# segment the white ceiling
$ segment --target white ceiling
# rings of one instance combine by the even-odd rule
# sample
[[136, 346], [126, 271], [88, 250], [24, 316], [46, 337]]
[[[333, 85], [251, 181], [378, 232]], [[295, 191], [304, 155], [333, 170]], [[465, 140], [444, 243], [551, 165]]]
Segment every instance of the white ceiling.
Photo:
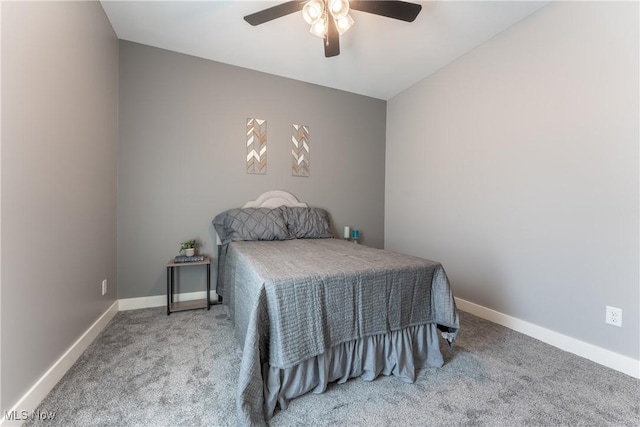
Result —
[[340, 38], [341, 55], [325, 59], [322, 40], [309, 33], [309, 28], [298, 12], [254, 27], [244, 21], [243, 16], [277, 4], [283, 1], [119, 1], [103, 0], [102, 5], [118, 37], [122, 39], [307, 82], [386, 100], [394, 96], [545, 5], [547, 1], [418, 1], [423, 7], [415, 22], [409, 23], [358, 11], [351, 11], [356, 24]]

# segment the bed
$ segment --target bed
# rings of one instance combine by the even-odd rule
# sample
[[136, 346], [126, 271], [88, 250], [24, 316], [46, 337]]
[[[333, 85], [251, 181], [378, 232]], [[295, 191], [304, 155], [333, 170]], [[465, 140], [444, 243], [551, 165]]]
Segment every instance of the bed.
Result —
[[342, 383], [356, 376], [371, 381], [381, 374], [394, 376], [408, 383], [414, 382], [419, 368], [443, 366], [438, 333], [452, 346], [459, 330], [458, 314], [446, 274], [440, 263], [394, 252], [377, 249], [333, 238], [328, 214], [324, 209], [311, 208], [289, 193], [277, 190], [265, 193], [242, 207], [220, 213], [212, 220], [219, 239], [218, 276], [217, 291], [234, 326], [242, 357], [237, 392], [238, 425], [262, 425], [273, 416], [277, 408], [286, 409], [290, 400], [308, 392], [323, 393], [330, 382]]

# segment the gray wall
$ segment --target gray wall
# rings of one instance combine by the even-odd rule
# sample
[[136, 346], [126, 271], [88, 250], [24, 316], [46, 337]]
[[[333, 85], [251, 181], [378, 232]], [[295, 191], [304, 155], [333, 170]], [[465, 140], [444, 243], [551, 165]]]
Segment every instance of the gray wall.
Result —
[[[205, 243], [202, 253], [216, 253], [212, 219], [218, 212], [236, 207], [270, 189], [283, 189], [291, 192], [312, 206], [325, 208], [330, 212], [336, 231], [347, 225], [359, 228], [367, 245], [383, 247], [386, 102], [129, 42], [120, 41], [120, 132], [118, 198], [118, 298], [125, 298], [161, 295], [166, 292], [165, 263], [177, 254], [179, 242], [196, 236]], [[246, 118], [266, 118], [268, 129], [268, 170], [266, 175], [246, 174]], [[309, 178], [291, 177], [290, 128], [292, 124], [309, 124], [311, 135], [311, 172]], [[180, 279], [182, 292], [204, 291], [203, 271], [184, 270]]]
[[[2, 133], [1, 160], [2, 234], [1, 238], [2, 272], [1, 389], [2, 413], [11, 408], [46, 371], [105, 311], [116, 300], [116, 200], [117, 152], [118, 40], [98, 2], [2, 2]], [[101, 296], [101, 280], [107, 278], [110, 286], [107, 296]]]
[[[452, 281], [454, 292], [458, 297], [618, 353], [639, 359], [639, 168], [638, 3], [554, 2], [472, 51], [388, 102], [385, 231], [386, 247], [442, 261]], [[623, 328], [605, 325], [605, 304], [623, 308]]]

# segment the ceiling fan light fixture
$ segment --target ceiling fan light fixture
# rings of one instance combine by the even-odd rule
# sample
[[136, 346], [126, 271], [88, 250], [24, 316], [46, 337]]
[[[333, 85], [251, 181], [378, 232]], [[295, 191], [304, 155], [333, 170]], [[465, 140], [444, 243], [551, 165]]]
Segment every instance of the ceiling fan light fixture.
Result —
[[327, 23], [325, 19], [323, 18], [319, 18], [312, 24], [310, 28], [310, 32], [314, 35], [321, 38], [324, 38], [327, 32]]
[[324, 13], [324, 0], [309, 0], [304, 6], [302, 10], [302, 14], [305, 21], [310, 25], [314, 25], [314, 23], [322, 17]]
[[339, 33], [341, 35], [345, 32], [350, 29], [354, 22], [353, 18], [349, 15], [348, 14], [344, 17], [339, 19], [336, 19], [336, 26]]
[[324, 38], [327, 36], [330, 18], [334, 21], [335, 27], [340, 35], [347, 31], [353, 25], [354, 21], [349, 14], [350, 7], [348, 0], [309, 0], [302, 6], [302, 14], [304, 19], [310, 26], [310, 32], [317, 37]]
[[348, 15], [350, 9], [348, 0], [328, 0], [328, 8], [331, 14], [336, 20], [336, 21], [345, 17]]

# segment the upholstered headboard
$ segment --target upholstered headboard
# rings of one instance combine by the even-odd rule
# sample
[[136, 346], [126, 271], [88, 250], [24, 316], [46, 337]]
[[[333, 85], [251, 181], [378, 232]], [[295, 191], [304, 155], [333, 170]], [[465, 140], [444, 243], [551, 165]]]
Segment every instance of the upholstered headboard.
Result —
[[280, 190], [271, 190], [261, 194], [255, 201], [249, 201], [242, 206], [244, 208], [269, 208], [273, 209], [281, 206], [296, 207], [309, 207], [306, 203], [299, 201], [296, 196], [286, 191]]

